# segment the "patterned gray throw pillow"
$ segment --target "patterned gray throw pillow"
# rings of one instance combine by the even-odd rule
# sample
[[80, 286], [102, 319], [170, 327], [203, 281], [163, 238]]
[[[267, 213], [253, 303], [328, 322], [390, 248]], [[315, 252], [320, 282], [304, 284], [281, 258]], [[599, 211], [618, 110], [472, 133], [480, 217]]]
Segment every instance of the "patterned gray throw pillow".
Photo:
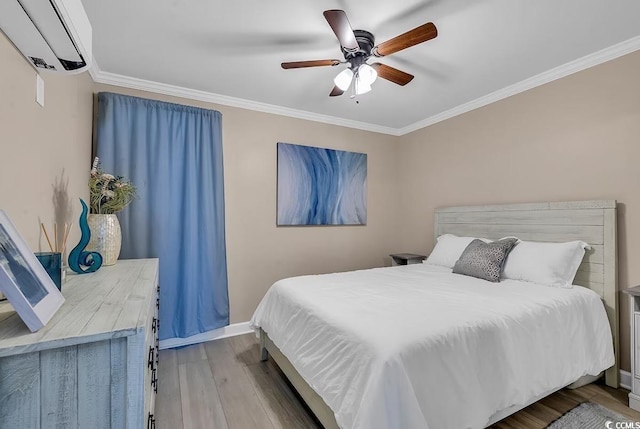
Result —
[[507, 238], [502, 240], [486, 243], [477, 239], [473, 240], [465, 249], [456, 263], [453, 268], [453, 273], [461, 274], [478, 278], [493, 282], [499, 282], [506, 258], [518, 240], [514, 238]]

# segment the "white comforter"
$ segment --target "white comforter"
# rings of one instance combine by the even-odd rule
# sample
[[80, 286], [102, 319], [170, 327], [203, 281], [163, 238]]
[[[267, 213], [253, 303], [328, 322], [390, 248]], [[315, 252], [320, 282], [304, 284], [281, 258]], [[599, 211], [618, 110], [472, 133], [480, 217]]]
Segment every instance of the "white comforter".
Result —
[[343, 429], [442, 429], [483, 428], [494, 413], [571, 383], [586, 374], [595, 375], [614, 364], [612, 337], [602, 301], [596, 293], [583, 287], [564, 289], [506, 280], [496, 284], [439, 270], [424, 264], [406, 266], [284, 279], [272, 286], [258, 307], [251, 321], [252, 328], [263, 328], [311, 387], [319, 394], [334, 412], [338, 423]]

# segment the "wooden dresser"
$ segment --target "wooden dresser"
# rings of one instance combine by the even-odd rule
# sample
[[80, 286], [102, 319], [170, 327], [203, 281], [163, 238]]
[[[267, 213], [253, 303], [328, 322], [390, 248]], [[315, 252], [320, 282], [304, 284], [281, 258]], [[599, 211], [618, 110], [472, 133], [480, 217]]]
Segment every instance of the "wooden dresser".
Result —
[[120, 260], [115, 266], [105, 267], [92, 274], [68, 274], [62, 289], [66, 301], [48, 324], [38, 332], [31, 333], [6, 301], [0, 304], [0, 428], [70, 428], [155, 429], [154, 408], [157, 388], [158, 332], [158, 259], [140, 260]]

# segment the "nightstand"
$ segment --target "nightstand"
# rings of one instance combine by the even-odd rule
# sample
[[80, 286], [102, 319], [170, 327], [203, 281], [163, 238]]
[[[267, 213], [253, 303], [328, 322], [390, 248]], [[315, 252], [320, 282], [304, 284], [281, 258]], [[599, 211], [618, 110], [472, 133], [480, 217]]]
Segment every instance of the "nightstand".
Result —
[[399, 253], [397, 254], [389, 254], [392, 258], [392, 265], [404, 265], [421, 263], [427, 257], [424, 255], [409, 253]]
[[629, 394], [629, 407], [640, 412], [640, 285], [632, 288], [622, 291], [630, 295], [631, 301], [631, 309], [630, 313], [631, 317], [631, 385], [631, 391]]

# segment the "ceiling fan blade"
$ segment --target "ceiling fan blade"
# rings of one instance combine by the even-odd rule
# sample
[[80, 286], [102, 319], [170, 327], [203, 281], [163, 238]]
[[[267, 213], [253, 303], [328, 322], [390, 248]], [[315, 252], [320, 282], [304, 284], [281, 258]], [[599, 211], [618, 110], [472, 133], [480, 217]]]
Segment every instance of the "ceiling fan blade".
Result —
[[344, 92], [343, 90], [336, 86], [334, 86], [334, 87], [329, 95], [331, 97], [339, 96], [343, 94]]
[[342, 10], [326, 10], [323, 14], [334, 32], [342, 47], [349, 51], [355, 51], [359, 49], [359, 45], [356, 39], [353, 31], [345, 12]]
[[339, 65], [342, 61], [335, 59], [329, 59], [327, 60], [314, 60], [306, 61], [288, 62], [284, 62], [280, 64], [283, 69], [290, 69], [311, 67], [326, 66], [334, 66]]
[[438, 34], [436, 26], [433, 23], [429, 22], [393, 38], [375, 47], [372, 51], [373, 55], [380, 57], [392, 54], [405, 49], [435, 38]]
[[410, 82], [414, 77], [413, 75], [407, 73], [387, 65], [379, 63], [375, 63], [371, 65], [376, 71], [379, 77], [390, 81], [399, 85], [403, 86]]

